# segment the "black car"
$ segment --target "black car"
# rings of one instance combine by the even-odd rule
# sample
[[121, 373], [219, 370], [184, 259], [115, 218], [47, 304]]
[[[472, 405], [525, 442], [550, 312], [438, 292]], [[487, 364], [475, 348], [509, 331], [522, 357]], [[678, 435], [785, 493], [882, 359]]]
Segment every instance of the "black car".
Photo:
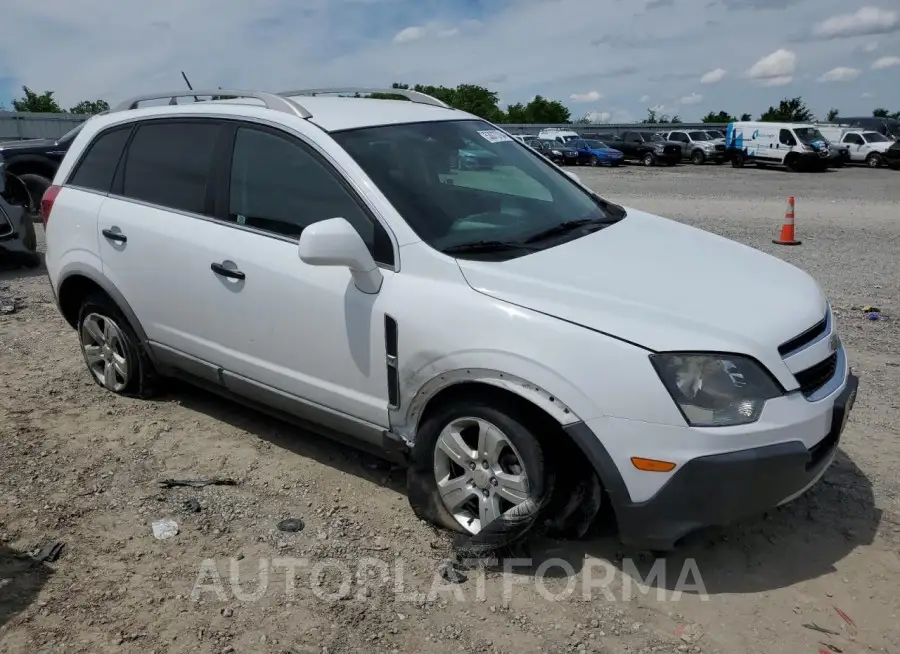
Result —
[[0, 142], [0, 155], [5, 159], [7, 175], [15, 176], [23, 182], [28, 190], [30, 201], [27, 208], [33, 220], [38, 218], [40, 201], [45, 191], [51, 184], [57, 170], [71, 144], [83, 126], [83, 122], [58, 139], [32, 139], [16, 141]]
[[0, 264], [13, 264], [32, 268], [40, 265], [40, 258], [37, 252], [37, 243], [34, 222], [28, 210], [30, 199], [28, 190], [18, 178], [10, 175], [5, 171], [5, 162], [0, 154]]
[[574, 165], [578, 162], [579, 154], [576, 149], [555, 141], [544, 139], [535, 139], [528, 142], [529, 146], [538, 152], [542, 154], [558, 165]]
[[900, 141], [895, 141], [889, 148], [882, 153], [882, 159], [884, 163], [894, 170], [900, 170]]

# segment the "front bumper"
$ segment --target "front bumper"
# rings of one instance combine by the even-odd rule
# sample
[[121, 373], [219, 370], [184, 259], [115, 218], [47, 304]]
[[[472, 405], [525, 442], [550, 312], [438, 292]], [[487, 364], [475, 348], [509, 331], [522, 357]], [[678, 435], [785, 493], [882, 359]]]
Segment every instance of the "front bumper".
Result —
[[618, 466], [585, 422], [569, 426], [566, 430], [588, 457], [604, 484], [615, 513], [622, 542], [628, 545], [655, 550], [670, 550], [682, 538], [702, 527], [727, 525], [739, 520], [761, 514], [802, 494], [819, 480], [834, 458], [843, 429], [856, 398], [858, 378], [849, 372], [843, 389], [833, 401], [827, 434], [810, 448], [798, 439], [752, 448], [692, 458], [682, 465], [654, 495], [645, 501], [633, 502]]

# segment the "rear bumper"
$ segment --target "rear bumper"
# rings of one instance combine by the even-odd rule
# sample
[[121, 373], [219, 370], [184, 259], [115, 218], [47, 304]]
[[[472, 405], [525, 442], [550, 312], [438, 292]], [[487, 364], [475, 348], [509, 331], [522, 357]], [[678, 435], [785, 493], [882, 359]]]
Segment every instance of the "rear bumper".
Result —
[[761, 514], [802, 494], [819, 480], [834, 458], [846, 420], [856, 398], [858, 379], [852, 372], [832, 406], [829, 432], [818, 443], [808, 448], [797, 439], [759, 447], [693, 458], [680, 467], [650, 499], [642, 502], [632, 502], [623, 478], [612, 458], [589, 427], [584, 422], [569, 426], [566, 430], [588, 457], [604, 484], [616, 515], [621, 541], [626, 544], [647, 549], [669, 550], [685, 536], [703, 527], [727, 525], [739, 520]]

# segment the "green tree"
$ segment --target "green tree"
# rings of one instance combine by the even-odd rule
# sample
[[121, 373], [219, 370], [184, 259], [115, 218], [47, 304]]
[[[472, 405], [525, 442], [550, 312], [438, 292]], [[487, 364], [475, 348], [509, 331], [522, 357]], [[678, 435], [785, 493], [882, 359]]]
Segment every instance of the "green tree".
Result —
[[702, 118], [701, 122], [706, 123], [728, 123], [736, 121], [737, 118], [724, 111], [720, 111], [717, 113], [710, 111], [707, 115]]
[[640, 122], [646, 124], [656, 124], [660, 122], [658, 115], [658, 110], [651, 108], [647, 108], [647, 117]]
[[507, 107], [505, 114], [505, 118], [504, 122], [515, 124], [524, 124], [528, 123], [528, 120], [526, 108], [522, 103], [515, 103]]
[[[570, 112], [561, 102], [557, 101], [549, 100], [537, 94], [524, 108], [526, 123], [535, 124], [557, 124], [568, 123], [571, 118]], [[509, 118], [509, 113], [507, 110], [506, 122], [512, 122]]]
[[22, 87], [24, 93], [23, 97], [12, 101], [13, 110], [19, 112], [50, 113], [63, 113], [63, 111], [53, 96], [54, 91], [46, 91], [40, 94], [33, 91], [27, 86]]
[[[439, 86], [415, 84], [411, 89], [434, 97], [457, 109], [471, 113], [492, 122], [500, 122], [504, 116], [498, 105], [498, 94], [480, 86], [467, 84], [462, 84], [454, 88]], [[384, 99], [403, 99], [403, 97], [389, 93], [376, 93], [369, 96], [373, 98]], [[397, 89], [410, 90], [409, 84], [394, 82], [391, 87]]]
[[747, 122], [745, 121], [750, 121], [753, 119], [752, 118], [751, 114], [747, 113], [743, 113], [740, 118], [740, 121]]
[[81, 102], [69, 109], [69, 113], [81, 115], [95, 115], [110, 109], [109, 104], [103, 100], [94, 100], [92, 101], [86, 100]]
[[835, 108], [831, 108], [828, 112], [826, 116], [826, 122], [833, 122], [838, 119], [839, 115], [839, 110]]
[[683, 122], [680, 117], [680, 116], [676, 114], [671, 118], [670, 123], [673, 124], [680, 124]]
[[807, 106], [800, 96], [793, 98], [786, 98], [781, 101], [778, 107], [771, 107], [760, 116], [759, 120], [765, 122], [810, 122], [813, 118], [812, 112]]
[[889, 111], [885, 108], [877, 108], [873, 110], [873, 117], [882, 118], [889, 118]]

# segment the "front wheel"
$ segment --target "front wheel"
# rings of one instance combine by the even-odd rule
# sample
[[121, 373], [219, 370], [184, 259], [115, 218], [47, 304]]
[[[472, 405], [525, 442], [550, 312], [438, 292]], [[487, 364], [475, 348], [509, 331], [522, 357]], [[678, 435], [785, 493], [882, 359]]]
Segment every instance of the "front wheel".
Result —
[[881, 158], [879, 154], [875, 153], [871, 153], [866, 157], [865, 162], [866, 165], [871, 168], [876, 168], [880, 167], [881, 163]]
[[702, 165], [705, 161], [705, 154], [699, 150], [695, 150], [691, 155], [691, 162], [696, 165]]
[[[492, 400], [466, 398], [442, 405], [424, 419], [411, 452], [407, 480], [409, 502], [418, 518], [461, 533], [477, 534], [514, 507], [520, 507], [520, 511], [538, 510], [545, 491], [545, 475], [544, 456], [537, 435], [532, 429], [536, 425], [514, 403], [495, 396]], [[495, 526], [491, 534], [504, 532]]]
[[41, 175], [27, 173], [19, 176], [19, 178], [25, 186], [30, 197], [28, 209], [31, 218], [34, 222], [39, 218], [41, 201], [45, 192], [52, 184], [51, 180]]
[[737, 152], [732, 155], [731, 163], [733, 168], [740, 168], [744, 167], [745, 161], [745, 157], [743, 152]]
[[589, 161], [591, 166], [596, 166], [599, 164], [599, 160], [597, 156], [593, 155], [592, 154]]
[[654, 155], [648, 152], [642, 158], [642, 165], [649, 167], [654, 165], [656, 160]]

